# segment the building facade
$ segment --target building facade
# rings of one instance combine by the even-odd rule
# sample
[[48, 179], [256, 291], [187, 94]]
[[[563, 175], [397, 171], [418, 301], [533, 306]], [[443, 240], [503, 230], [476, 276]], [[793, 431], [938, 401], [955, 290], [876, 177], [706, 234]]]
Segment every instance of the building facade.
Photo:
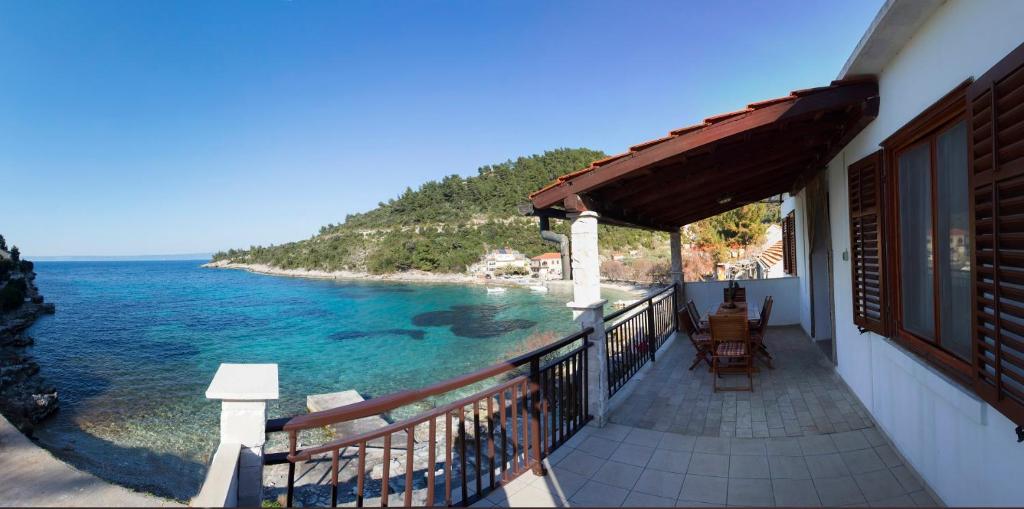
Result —
[[[804, 233], [797, 238], [798, 273], [827, 276], [831, 266], [836, 368], [904, 455], [949, 505], [1022, 505], [1024, 492], [1017, 469], [1024, 463], [1024, 444], [1017, 443], [1015, 427], [1023, 423], [1020, 407], [1024, 399], [1024, 363], [1010, 365], [1005, 359], [1022, 355], [1018, 332], [1002, 331], [1003, 345], [994, 346], [988, 330], [973, 338], [975, 327], [995, 330], [989, 317], [1000, 316], [1005, 324], [1019, 323], [1012, 310], [1016, 285], [1004, 288], [1000, 312], [992, 312], [989, 271], [990, 236], [979, 210], [990, 206], [991, 175], [981, 172], [994, 140], [982, 131], [993, 114], [984, 103], [996, 92], [996, 174], [1004, 172], [1002, 192], [1020, 196], [1013, 179], [1022, 161], [1011, 146], [1022, 144], [1019, 130], [1024, 105], [1020, 54], [1024, 36], [1024, 3], [981, 0], [939, 2], [887, 2], [839, 77], [877, 74], [881, 101], [877, 118], [828, 162], [820, 187], [808, 186], [785, 202], [783, 214], [794, 211]], [[878, 212], [881, 281], [878, 310], [865, 316], [862, 303], [877, 297], [862, 282], [871, 272], [858, 269], [858, 249], [868, 248], [858, 236], [862, 227], [864, 161], [879, 161], [877, 188], [890, 202]], [[808, 213], [824, 201], [828, 208], [827, 248], [809, 238]], [[809, 331], [814, 297], [811, 280], [802, 277], [802, 326]], [[1008, 242], [998, 250], [1004, 256], [1017, 256]], [[1015, 211], [1006, 207], [1004, 224], [1011, 227]], [[1002, 385], [1003, 394], [993, 394], [992, 384]], [[972, 278], [978, 281], [979, 292], [971, 292]], [[1016, 271], [1003, 265], [1007, 279]], [[1004, 373], [994, 382], [997, 369]]]
[[480, 261], [469, 268], [470, 273], [486, 277], [495, 277], [508, 274], [529, 275], [531, 267], [531, 260], [521, 253], [516, 250], [508, 248], [493, 250], [483, 256]]
[[533, 277], [543, 280], [553, 280], [562, 278], [562, 262], [560, 253], [551, 252], [542, 254], [531, 258], [531, 273]]

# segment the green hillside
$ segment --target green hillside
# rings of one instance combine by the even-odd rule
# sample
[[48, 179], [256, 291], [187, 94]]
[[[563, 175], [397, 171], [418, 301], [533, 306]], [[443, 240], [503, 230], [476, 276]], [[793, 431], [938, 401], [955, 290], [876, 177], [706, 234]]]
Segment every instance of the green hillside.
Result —
[[[516, 206], [527, 200], [527, 195], [562, 175], [580, 169], [605, 156], [601, 151], [581, 149], [560, 149], [478, 168], [477, 175], [464, 178], [454, 174], [440, 180], [427, 182], [415, 190], [409, 188], [400, 196], [382, 203], [370, 212], [348, 215], [342, 224], [327, 224], [309, 239], [273, 246], [254, 246], [244, 250], [231, 250], [214, 254], [214, 261], [227, 260], [239, 263], [259, 263], [287, 269], [295, 268], [362, 271], [380, 274], [413, 269], [435, 272], [461, 273], [489, 249], [508, 246], [531, 256], [558, 249], [540, 239], [536, 218], [519, 217]], [[600, 237], [603, 249], [643, 248], [654, 251], [667, 244], [667, 235], [631, 229], [602, 226]], [[554, 221], [553, 228], [566, 234], [569, 226], [561, 221]]]

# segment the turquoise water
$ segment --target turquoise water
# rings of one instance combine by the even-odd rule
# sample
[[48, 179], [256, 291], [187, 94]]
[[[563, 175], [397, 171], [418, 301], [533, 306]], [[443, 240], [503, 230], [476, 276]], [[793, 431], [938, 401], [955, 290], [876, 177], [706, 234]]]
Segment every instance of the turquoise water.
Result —
[[570, 295], [553, 292], [544, 295], [513, 287], [504, 294], [489, 295], [482, 286], [325, 281], [265, 276], [242, 271], [202, 269], [196, 261], [160, 262], [38, 262], [36, 268], [39, 290], [58, 307], [55, 315], [41, 318], [28, 332], [37, 340], [32, 350], [46, 379], [58, 389], [62, 409], [36, 432], [41, 442], [61, 457], [82, 468], [125, 485], [180, 499], [196, 494], [217, 439], [219, 404], [204, 399], [204, 392], [220, 362], [270, 362], [279, 364], [281, 399], [269, 408], [272, 417], [304, 413], [306, 395], [355, 388], [367, 398], [421, 386], [482, 367], [523, 351], [529, 338], [555, 338], [577, 330], [565, 305]]

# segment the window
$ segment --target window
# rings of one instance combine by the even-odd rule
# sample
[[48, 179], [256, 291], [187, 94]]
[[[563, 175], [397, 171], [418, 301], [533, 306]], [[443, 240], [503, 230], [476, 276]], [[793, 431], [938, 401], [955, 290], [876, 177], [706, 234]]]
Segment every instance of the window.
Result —
[[969, 223], [966, 122], [962, 119], [897, 155], [899, 262], [902, 328], [919, 338], [932, 342], [968, 363], [971, 355], [970, 329], [971, 313], [969, 240], [965, 236]]
[[965, 374], [969, 372], [972, 352], [971, 256], [969, 186], [968, 159], [968, 137], [964, 94], [968, 83], [964, 83], [884, 142], [892, 170], [887, 177], [892, 193], [891, 222], [897, 255], [892, 257], [896, 311], [896, 332], [910, 347], [944, 366]]
[[969, 79], [883, 142], [883, 150], [849, 166], [848, 173], [854, 323], [864, 330], [891, 335], [932, 363], [956, 375], [986, 401], [1017, 424], [1024, 425], [1024, 105], [1024, 45], [1019, 46], [976, 81]]
[[797, 275], [796, 262], [795, 211], [790, 211], [784, 219], [782, 224], [783, 256], [784, 273], [793, 276]]

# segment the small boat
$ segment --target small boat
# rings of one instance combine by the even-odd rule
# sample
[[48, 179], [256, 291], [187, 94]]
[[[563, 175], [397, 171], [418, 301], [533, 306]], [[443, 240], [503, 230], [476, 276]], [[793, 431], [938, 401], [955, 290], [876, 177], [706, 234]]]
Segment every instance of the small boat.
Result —
[[613, 309], [622, 309], [627, 307], [640, 301], [633, 299], [635, 300], [619, 300], [615, 301], [612, 305]]
[[549, 291], [547, 287], [542, 285], [532, 285], [528, 287], [531, 291], [544, 293]]
[[488, 294], [498, 294], [505, 293], [506, 289], [502, 287], [487, 287], [486, 290]]

